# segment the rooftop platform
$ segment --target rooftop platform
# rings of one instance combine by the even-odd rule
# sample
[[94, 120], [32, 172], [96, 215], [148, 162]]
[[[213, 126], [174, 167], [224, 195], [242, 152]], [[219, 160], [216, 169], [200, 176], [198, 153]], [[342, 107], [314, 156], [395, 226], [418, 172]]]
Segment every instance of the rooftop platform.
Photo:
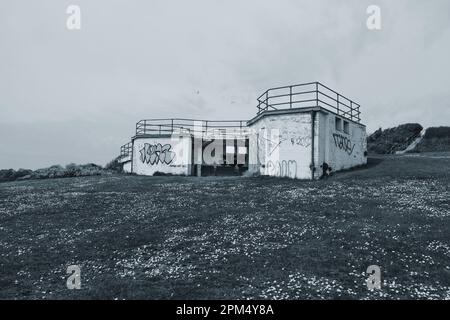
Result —
[[[354, 122], [360, 123], [360, 105], [352, 100], [324, 85], [319, 82], [312, 82], [301, 84], [271, 88], [258, 97], [257, 114], [252, 120], [225, 120], [221, 121], [178, 118], [150, 119], [143, 119], [136, 123], [136, 128], [135, 135], [132, 140], [142, 137], [156, 137], [188, 134], [194, 137], [200, 137], [205, 139], [249, 137], [250, 129], [248, 126], [266, 115], [296, 112], [323, 111], [328, 111]], [[125, 159], [131, 155], [132, 144], [131, 142], [121, 146], [121, 158]]]
[[247, 120], [225, 120], [221, 121], [209, 120], [184, 119], [180, 118], [171, 118], [167, 119], [150, 119], [140, 120], [136, 125], [136, 137], [151, 135], [165, 135], [169, 136], [174, 135], [188, 134], [197, 137], [202, 137], [204, 138], [210, 136], [216, 137], [221, 136], [244, 136], [249, 134], [249, 129], [247, 126]]
[[360, 123], [360, 105], [319, 82], [308, 83], [272, 88], [265, 91], [262, 95], [258, 97], [257, 116], [267, 111], [293, 109], [321, 107], [347, 119], [355, 122]]

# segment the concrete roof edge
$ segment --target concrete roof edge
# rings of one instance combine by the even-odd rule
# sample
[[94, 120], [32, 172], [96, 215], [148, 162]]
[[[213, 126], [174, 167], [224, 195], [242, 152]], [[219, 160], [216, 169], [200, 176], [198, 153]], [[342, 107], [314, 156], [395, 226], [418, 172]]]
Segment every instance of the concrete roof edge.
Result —
[[330, 110], [320, 106], [316, 106], [312, 107], [293, 108], [285, 109], [281, 109], [264, 111], [248, 121], [247, 122], [247, 126], [250, 126], [266, 116], [275, 115], [289, 114], [298, 113], [307, 113], [313, 111], [321, 112], [326, 114], [329, 113], [333, 114], [353, 123], [361, 126], [366, 127], [366, 125], [347, 118], [347, 117], [338, 114]]

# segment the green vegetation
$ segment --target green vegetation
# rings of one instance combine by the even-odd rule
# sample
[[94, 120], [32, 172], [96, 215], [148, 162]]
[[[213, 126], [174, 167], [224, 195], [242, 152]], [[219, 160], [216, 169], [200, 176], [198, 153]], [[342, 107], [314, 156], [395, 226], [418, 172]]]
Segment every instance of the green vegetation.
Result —
[[[370, 158], [368, 167], [334, 175], [328, 179], [314, 182], [262, 177], [156, 177], [113, 175], [8, 182], [0, 184], [0, 299], [72, 299], [76, 298], [127, 299], [220, 299], [224, 298], [323, 299], [450, 299], [450, 169], [450, 154], [442, 154], [438, 157], [421, 155], [385, 156]], [[380, 265], [382, 274], [382, 289], [371, 293], [365, 285], [367, 266]], [[66, 289], [67, 265], [81, 266], [81, 290]]]
[[450, 127], [431, 127], [426, 130], [423, 139], [419, 143], [411, 152], [443, 152], [450, 151]]
[[367, 142], [368, 152], [378, 154], [394, 154], [398, 151], [401, 151], [407, 148], [415, 139], [419, 137], [421, 132], [423, 128], [420, 124], [414, 123], [405, 124], [384, 130], [380, 129], [376, 131], [368, 137]]
[[25, 169], [20, 169], [16, 171], [12, 169], [0, 170], [0, 182], [25, 180], [36, 179], [66, 178], [71, 177], [94, 176], [116, 173], [120, 173], [122, 170], [120, 165], [116, 164], [113, 161], [104, 168], [95, 164], [88, 164], [82, 165], [70, 164], [64, 167], [56, 165], [47, 168], [39, 169], [34, 171]]

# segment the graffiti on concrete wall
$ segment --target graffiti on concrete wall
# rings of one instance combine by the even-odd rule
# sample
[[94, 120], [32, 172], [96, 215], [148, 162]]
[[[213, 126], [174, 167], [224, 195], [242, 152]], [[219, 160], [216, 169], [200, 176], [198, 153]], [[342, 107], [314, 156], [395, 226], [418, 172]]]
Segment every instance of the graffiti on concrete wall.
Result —
[[270, 156], [282, 146], [285, 141], [290, 141], [290, 144], [293, 146], [309, 147], [311, 144], [311, 136], [298, 136], [284, 137], [280, 135], [274, 140], [269, 139], [265, 137], [258, 136], [257, 139], [258, 155], [259, 159], [265, 158], [260, 153], [267, 153], [267, 156]]
[[296, 178], [297, 174], [297, 162], [294, 160], [289, 160], [275, 161], [269, 160], [266, 166], [268, 174], [272, 176], [283, 177]]
[[309, 147], [311, 143], [311, 137], [309, 136], [299, 136], [295, 137], [291, 137], [290, 140], [292, 145], [298, 145], [304, 147]]
[[281, 143], [280, 141], [276, 142], [269, 139], [261, 135], [257, 135], [257, 159], [258, 163], [263, 164], [267, 163], [266, 162], [266, 157], [269, 157], [275, 151], [276, 151]]
[[351, 155], [353, 152], [355, 145], [356, 144], [352, 144], [351, 140], [346, 137], [341, 135], [342, 134], [334, 133], [333, 136], [336, 147], [344, 151], [349, 155]]
[[163, 145], [159, 143], [155, 144], [151, 144], [145, 143], [143, 148], [140, 151], [140, 159], [142, 163], [146, 163], [151, 165], [164, 164], [171, 164], [175, 156], [175, 152], [171, 151], [172, 146], [169, 144], [165, 144]]
[[[257, 157], [257, 163], [261, 165], [265, 172], [264, 174], [272, 176], [281, 177], [297, 178], [298, 174], [298, 168], [297, 161], [293, 159], [303, 152], [302, 148], [307, 148], [311, 146], [311, 136], [310, 131], [296, 128], [285, 128], [280, 131], [276, 129], [267, 130], [263, 128], [256, 137]], [[288, 159], [285, 158], [287, 155]]]
[[269, 156], [277, 150], [280, 146], [286, 139], [281, 139], [281, 137], [277, 137], [273, 138], [275, 140], [272, 140], [262, 136], [257, 136], [258, 142], [258, 147], [261, 151], [265, 152], [267, 146], [267, 155]]
[[302, 127], [290, 128], [284, 128], [281, 133], [281, 137], [285, 138], [284, 139], [284, 140], [288, 140], [292, 146], [310, 147], [311, 143], [311, 131], [309, 126], [300, 126]]

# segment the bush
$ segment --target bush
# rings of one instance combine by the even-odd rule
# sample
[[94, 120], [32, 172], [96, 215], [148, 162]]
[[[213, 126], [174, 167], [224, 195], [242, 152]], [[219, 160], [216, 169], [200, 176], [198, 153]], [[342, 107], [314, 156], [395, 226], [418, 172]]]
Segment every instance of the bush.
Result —
[[20, 169], [16, 171], [12, 169], [8, 169], [4, 170], [0, 170], [0, 182], [14, 181], [21, 178], [26, 177], [32, 174], [32, 170], [24, 169]]
[[78, 166], [79, 174], [78, 176], [85, 176], [100, 175], [105, 173], [104, 169], [101, 166], [91, 163], [87, 164]]
[[170, 173], [166, 173], [158, 171], [157, 171], [153, 173], [153, 176], [174, 176], [174, 174]]
[[428, 139], [435, 138], [450, 138], [450, 127], [431, 127], [427, 129], [425, 133], [424, 138]]
[[65, 169], [61, 166], [59, 165], [55, 165], [50, 167], [46, 168], [39, 169], [33, 172], [32, 177], [34, 179], [42, 179], [53, 178], [64, 177], [66, 173]]
[[420, 124], [416, 123], [408, 123], [392, 128], [384, 130], [380, 128], [368, 137], [367, 142], [368, 151], [372, 153], [385, 154], [392, 154], [398, 151], [406, 149], [420, 134], [423, 128]]
[[411, 152], [450, 152], [450, 127], [431, 127], [427, 129], [423, 138], [420, 142]]
[[119, 158], [121, 157], [117, 157], [111, 161], [105, 166], [105, 170], [113, 171], [114, 172], [119, 173], [123, 173], [123, 167], [121, 163], [119, 163]]
[[43, 179], [60, 178], [73, 177], [88, 176], [101, 175], [109, 172], [105, 170], [100, 166], [93, 163], [83, 165], [69, 164], [64, 168], [60, 165], [56, 165], [46, 168], [39, 169], [34, 171], [30, 170], [20, 169], [16, 171], [12, 169], [4, 170], [0, 170], [0, 182], [14, 181], [18, 180], [37, 179]]

